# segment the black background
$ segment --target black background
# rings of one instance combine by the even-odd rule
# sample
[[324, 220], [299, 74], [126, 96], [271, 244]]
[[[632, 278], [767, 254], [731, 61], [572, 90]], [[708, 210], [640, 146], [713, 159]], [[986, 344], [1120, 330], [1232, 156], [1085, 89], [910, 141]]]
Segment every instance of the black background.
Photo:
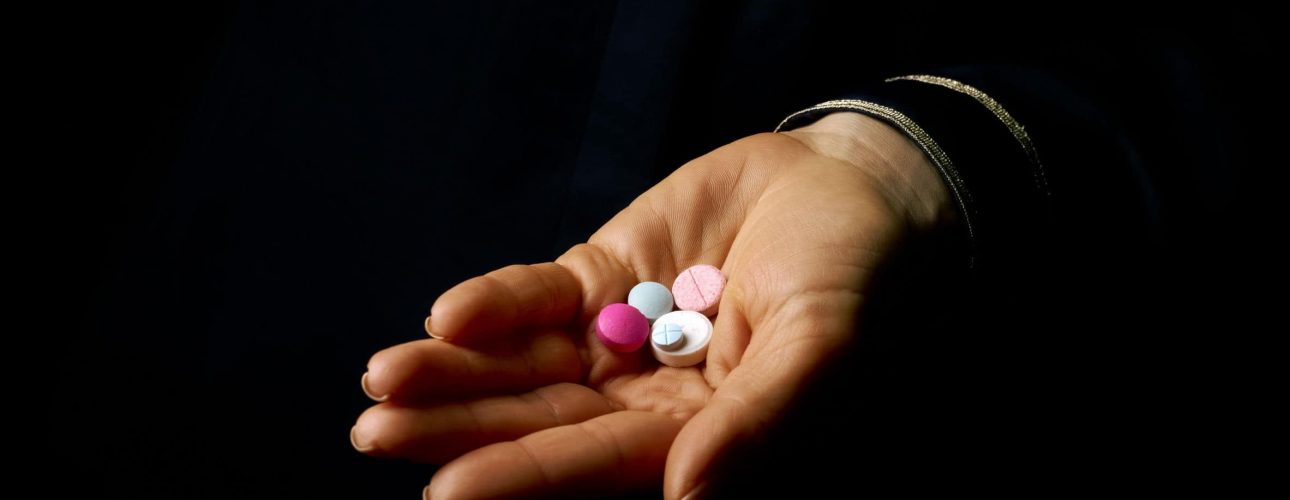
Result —
[[[50, 492], [125, 498], [412, 498], [432, 475], [427, 467], [365, 457], [352, 450], [345, 435], [367, 402], [357, 384], [369, 355], [386, 346], [422, 337], [421, 322], [434, 298], [453, 284], [504, 265], [551, 260], [680, 163], [737, 137], [770, 129], [782, 116], [873, 77], [965, 58], [1066, 57], [1074, 67], [1114, 74], [1130, 55], [1179, 54], [1193, 79], [1159, 92], [1194, 93], [1190, 106], [1145, 113], [1129, 102], [1113, 102], [1148, 151], [1180, 150], [1162, 158], [1161, 191], [1172, 196], [1161, 250], [1150, 265], [1122, 281], [1085, 282], [1065, 292], [1060, 309], [1015, 313], [1011, 304], [961, 305], [979, 330], [1025, 330], [1045, 340], [974, 360], [963, 360], [963, 338], [938, 344], [949, 318], [923, 319], [906, 338], [874, 334], [860, 350], [859, 382], [840, 407], [802, 405], [805, 424], [784, 453], [852, 457], [803, 475], [824, 484], [1007, 488], [1068, 489], [1128, 478], [1181, 486], [1215, 476], [1190, 474], [1234, 431], [1223, 419], [1243, 414], [1251, 378], [1245, 359], [1261, 338], [1239, 318], [1254, 305], [1244, 291], [1268, 279], [1260, 234], [1281, 226], [1260, 219], [1272, 131], [1260, 126], [1273, 85], [1261, 72], [1273, 59], [1269, 16], [1229, 6], [1217, 11], [1137, 14], [1086, 6], [1006, 21], [967, 7], [905, 7], [816, 3], [794, 10], [775, 3], [654, 10], [633, 27], [620, 24], [630, 6], [595, 2], [563, 9], [537, 2], [482, 5], [442, 2], [369, 5], [363, 2], [143, 2], [71, 7], [34, 16], [49, 23], [34, 40], [37, 128], [51, 140], [35, 173], [52, 190], [29, 209], [41, 264], [33, 295], [57, 302], [41, 386], [50, 397], [39, 445], [57, 482], [45, 483]], [[685, 84], [660, 95], [653, 129], [616, 124], [614, 115], [593, 114], [596, 84], [621, 78], [604, 54], [612, 30], [639, 30], [641, 44], [674, 41], [646, 65], [672, 69]], [[905, 286], [880, 324], [926, 300]], [[993, 27], [938, 31], [966, 20], [997, 22]], [[597, 172], [585, 172], [587, 156], [615, 163]], [[864, 64], [839, 64], [834, 56], [859, 52]], [[1050, 355], [1062, 368], [1028, 372]], [[1179, 136], [1211, 147], [1182, 149]], [[589, 137], [620, 147], [606, 154]], [[974, 368], [985, 374], [948, 382]], [[822, 66], [842, 76], [818, 78]]]

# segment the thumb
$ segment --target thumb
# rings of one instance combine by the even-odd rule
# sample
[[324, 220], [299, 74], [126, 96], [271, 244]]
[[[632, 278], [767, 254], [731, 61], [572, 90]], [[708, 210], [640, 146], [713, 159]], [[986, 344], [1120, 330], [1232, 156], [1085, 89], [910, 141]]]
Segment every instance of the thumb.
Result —
[[777, 423], [824, 365], [841, 352], [853, 333], [861, 296], [853, 291], [837, 290], [818, 294], [800, 295], [783, 303], [767, 319], [753, 328], [753, 339], [739, 364], [721, 383], [703, 409], [694, 416], [679, 433], [669, 452], [664, 479], [664, 494], [669, 499], [701, 497], [713, 474], [742, 447], [762, 440], [769, 428]]

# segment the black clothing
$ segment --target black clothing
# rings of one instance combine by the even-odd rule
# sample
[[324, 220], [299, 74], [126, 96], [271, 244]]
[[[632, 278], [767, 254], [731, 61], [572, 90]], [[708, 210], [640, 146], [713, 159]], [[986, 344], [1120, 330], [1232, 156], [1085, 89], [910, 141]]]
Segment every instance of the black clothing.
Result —
[[[1195, 388], [1194, 343], [1219, 326], [1240, 285], [1216, 262], [1241, 266], [1228, 242], [1250, 227], [1241, 184], [1257, 173], [1246, 122], [1259, 84], [1230, 77], [1265, 50], [1261, 20], [1238, 10], [1142, 17], [1096, 8], [1012, 22], [976, 5], [763, 1], [740, 2], [531, 2], [240, 2], [201, 33], [184, 35], [123, 16], [111, 33], [156, 29], [192, 51], [102, 36], [124, 73], [121, 88], [134, 102], [159, 103], [131, 71], [185, 84], [151, 65], [150, 53], [197, 61], [184, 90], [166, 94], [182, 111], [164, 114], [149, 154], [136, 155], [128, 182], [98, 170], [88, 174], [100, 205], [80, 227], [103, 238], [93, 262], [103, 262], [78, 341], [61, 366], [53, 422], [86, 455], [69, 474], [87, 481], [82, 491], [134, 497], [412, 497], [432, 476], [426, 467], [371, 459], [353, 451], [344, 436], [367, 403], [357, 384], [368, 357], [381, 348], [422, 337], [421, 322], [436, 295], [463, 280], [508, 264], [550, 261], [682, 163], [736, 138], [773, 129], [784, 117], [818, 103], [847, 98], [888, 105], [921, 126], [953, 162], [972, 201], [973, 259], [896, 268], [885, 296], [875, 297], [855, 353], [817, 397], [805, 402], [783, 434], [746, 453], [759, 465], [740, 487], [768, 494], [783, 488], [948, 488], [1028, 489], [1030, 478], [1061, 489], [1145, 476], [1168, 483], [1170, 475], [1146, 474], [1144, 463], [1181, 467], [1203, 453], [1168, 438], [1193, 424], [1176, 419], [1181, 394]], [[1007, 109], [1032, 139], [1038, 163], [1004, 122], [977, 98], [940, 84], [886, 79], [906, 75], [944, 76], [978, 89]], [[106, 151], [131, 151], [145, 122], [136, 118], [129, 128], [91, 120]], [[844, 457], [831, 466], [811, 458], [821, 452]]]

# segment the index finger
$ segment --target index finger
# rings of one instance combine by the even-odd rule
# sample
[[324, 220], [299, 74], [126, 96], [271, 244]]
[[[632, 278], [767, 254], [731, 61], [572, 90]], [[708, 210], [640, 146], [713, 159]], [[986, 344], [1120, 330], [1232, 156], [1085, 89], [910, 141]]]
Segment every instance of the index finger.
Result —
[[560, 264], [547, 262], [533, 265], [511, 265], [465, 281], [448, 290], [436, 300], [425, 323], [427, 333], [434, 337], [457, 343], [468, 343], [507, 333], [522, 328], [546, 326], [553, 327], [566, 325], [572, 322], [580, 307], [582, 293], [581, 286], [572, 274]]

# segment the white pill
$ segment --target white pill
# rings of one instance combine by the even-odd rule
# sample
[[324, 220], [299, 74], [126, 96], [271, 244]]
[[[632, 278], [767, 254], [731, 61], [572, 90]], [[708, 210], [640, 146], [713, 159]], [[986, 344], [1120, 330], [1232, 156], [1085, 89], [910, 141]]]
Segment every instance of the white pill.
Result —
[[668, 287], [656, 282], [641, 282], [630, 290], [628, 298], [628, 304], [638, 309], [646, 318], [652, 322], [663, 315], [673, 310], [673, 297]]
[[[655, 357], [663, 364], [674, 367], [683, 367], [692, 366], [704, 361], [712, 334], [713, 326], [711, 322], [704, 314], [693, 311], [674, 311], [661, 316], [655, 321], [651, 334], [651, 346]], [[680, 326], [682, 336], [681, 345], [673, 350], [660, 346], [654, 339], [659, 338], [660, 331], [664, 334], [662, 338], [667, 338], [666, 332], [670, 325]]]

